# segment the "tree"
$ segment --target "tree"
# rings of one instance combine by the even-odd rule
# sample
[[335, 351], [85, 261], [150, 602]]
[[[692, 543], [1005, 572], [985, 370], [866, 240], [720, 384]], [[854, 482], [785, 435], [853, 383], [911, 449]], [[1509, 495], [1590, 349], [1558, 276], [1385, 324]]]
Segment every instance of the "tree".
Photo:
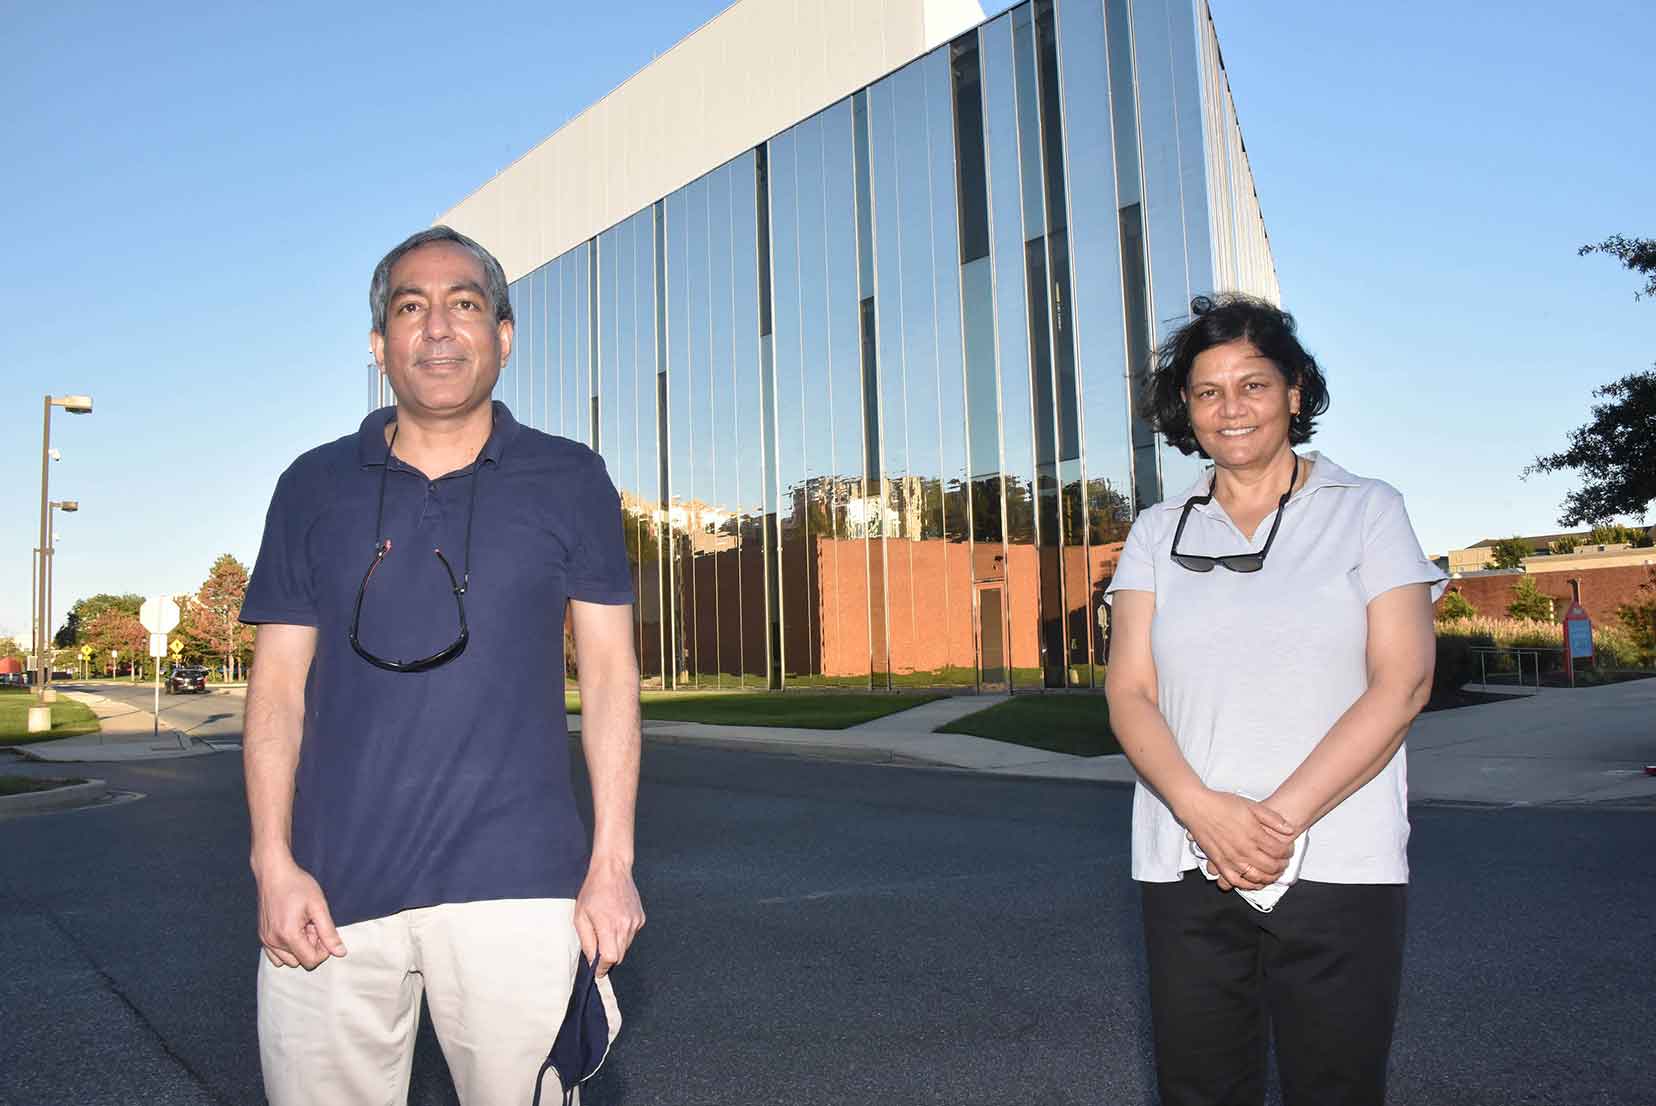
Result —
[[1447, 621], [1476, 617], [1478, 612], [1466, 597], [1458, 590], [1450, 590], [1444, 597], [1437, 611], [1437, 621]]
[[1610, 236], [1601, 242], [1582, 246], [1578, 251], [1578, 257], [1599, 253], [1614, 256], [1630, 271], [1643, 275], [1647, 278], [1643, 291], [1634, 293], [1636, 300], [1642, 296], [1656, 296], [1656, 239], [1629, 239], [1619, 234]]
[[1530, 543], [1518, 535], [1494, 542], [1490, 550], [1491, 555], [1488, 564], [1498, 569], [1511, 569], [1520, 567], [1524, 559], [1534, 553]]
[[1618, 523], [1598, 526], [1594, 527], [1590, 539], [1593, 544], [1604, 545], [1625, 544], [1636, 547], [1645, 547], [1651, 544], [1650, 534], [1645, 528], [1626, 526]]
[[136, 617], [144, 601], [142, 596], [132, 593], [118, 594], [101, 593], [79, 600], [72, 606], [72, 613], [77, 616], [79, 625], [87, 626], [106, 610], [111, 609], [123, 610]]
[[1616, 516], [1643, 516], [1656, 496], [1656, 369], [1633, 373], [1594, 390], [1594, 396], [1604, 401], [1593, 406], [1591, 421], [1573, 431], [1566, 450], [1539, 457], [1523, 470], [1522, 476], [1578, 469], [1583, 486], [1567, 495], [1559, 520], [1561, 524], [1604, 523]]
[[1616, 614], [1623, 625], [1632, 635], [1642, 651], [1648, 656], [1656, 655], [1656, 568], [1652, 568], [1647, 581], [1640, 586], [1639, 594], [1632, 603], [1620, 605]]
[[76, 610], [71, 609], [67, 615], [64, 624], [53, 637], [53, 644], [57, 649], [71, 648], [79, 644], [80, 616]]
[[1512, 589], [1513, 598], [1508, 607], [1508, 616], [1518, 619], [1532, 619], [1550, 621], [1554, 618], [1553, 599], [1540, 593], [1532, 577], [1525, 576]]
[[248, 570], [231, 554], [223, 554], [216, 559], [207, 578], [195, 595], [181, 602], [181, 617], [177, 635], [184, 644], [183, 654], [187, 659], [204, 662], [211, 661], [224, 664], [227, 679], [234, 678], [237, 669], [245, 664], [253, 639], [252, 631], [238, 622], [249, 577]]
[[1580, 538], [1575, 536], [1567, 536], [1549, 542], [1549, 549], [1552, 554], [1571, 554], [1577, 552], [1580, 548], [1582, 543]]
[[149, 635], [138, 620], [136, 615], [118, 607], [107, 607], [85, 627], [82, 641], [94, 649], [93, 667], [100, 668], [108, 662], [110, 649], [119, 650], [118, 662], [115, 666], [116, 672], [148, 654]]

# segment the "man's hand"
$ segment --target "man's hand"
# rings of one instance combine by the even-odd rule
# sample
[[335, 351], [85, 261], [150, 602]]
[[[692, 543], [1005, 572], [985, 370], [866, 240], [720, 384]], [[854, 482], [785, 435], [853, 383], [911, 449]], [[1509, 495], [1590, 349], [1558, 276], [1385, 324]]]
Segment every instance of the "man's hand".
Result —
[[1184, 823], [1189, 836], [1208, 858], [1207, 870], [1216, 875], [1222, 889], [1238, 888], [1256, 890], [1273, 883], [1281, 875], [1293, 853], [1294, 829], [1287, 819], [1263, 804], [1229, 793], [1207, 790], [1185, 813]]
[[274, 966], [316, 968], [330, 956], [344, 957], [347, 951], [331, 918], [322, 890], [314, 878], [290, 860], [271, 864], [256, 873], [259, 898], [259, 936], [266, 955]]
[[583, 953], [590, 962], [596, 954], [600, 957], [596, 972], [598, 976], [605, 976], [613, 966], [622, 961], [634, 938], [646, 921], [640, 898], [632, 877], [630, 866], [594, 858], [576, 901], [574, 920]]

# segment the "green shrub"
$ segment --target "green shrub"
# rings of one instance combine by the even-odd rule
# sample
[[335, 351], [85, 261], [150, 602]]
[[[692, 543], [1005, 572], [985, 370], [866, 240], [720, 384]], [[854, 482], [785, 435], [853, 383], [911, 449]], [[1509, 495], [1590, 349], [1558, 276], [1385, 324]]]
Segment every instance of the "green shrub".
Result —
[[1506, 611], [1511, 618], [1544, 621], [1551, 621], [1555, 615], [1553, 599], [1540, 593], [1536, 584], [1532, 578], [1525, 576], [1512, 588], [1513, 598]]
[[1450, 590], [1444, 597], [1437, 610], [1436, 619], [1442, 621], [1477, 617], [1478, 611], [1459, 590]]
[[1633, 603], [1618, 606], [1617, 616], [1621, 626], [1627, 633], [1635, 646], [1642, 654], [1642, 661], [1645, 666], [1656, 666], [1656, 567], [1650, 571], [1650, 580], [1641, 586], [1639, 595]]

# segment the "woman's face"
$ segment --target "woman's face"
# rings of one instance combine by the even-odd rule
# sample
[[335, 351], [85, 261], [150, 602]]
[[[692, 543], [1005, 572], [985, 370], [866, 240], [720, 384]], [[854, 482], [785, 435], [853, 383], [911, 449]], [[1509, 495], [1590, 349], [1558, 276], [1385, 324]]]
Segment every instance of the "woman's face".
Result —
[[1227, 468], [1242, 468], [1269, 463], [1278, 457], [1288, 441], [1291, 418], [1300, 410], [1300, 390], [1289, 386], [1282, 370], [1246, 339], [1239, 339], [1206, 349], [1196, 357], [1186, 383], [1184, 397], [1198, 444], [1217, 464]]

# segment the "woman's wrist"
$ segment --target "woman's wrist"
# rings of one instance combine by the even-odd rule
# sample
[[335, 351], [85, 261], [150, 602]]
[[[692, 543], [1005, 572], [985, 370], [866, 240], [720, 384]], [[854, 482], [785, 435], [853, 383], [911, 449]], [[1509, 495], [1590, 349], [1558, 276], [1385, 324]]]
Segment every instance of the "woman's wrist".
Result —
[[1167, 796], [1169, 807], [1177, 821], [1189, 831], [1193, 822], [1199, 819], [1199, 813], [1205, 799], [1214, 793], [1193, 776], [1192, 780]]

